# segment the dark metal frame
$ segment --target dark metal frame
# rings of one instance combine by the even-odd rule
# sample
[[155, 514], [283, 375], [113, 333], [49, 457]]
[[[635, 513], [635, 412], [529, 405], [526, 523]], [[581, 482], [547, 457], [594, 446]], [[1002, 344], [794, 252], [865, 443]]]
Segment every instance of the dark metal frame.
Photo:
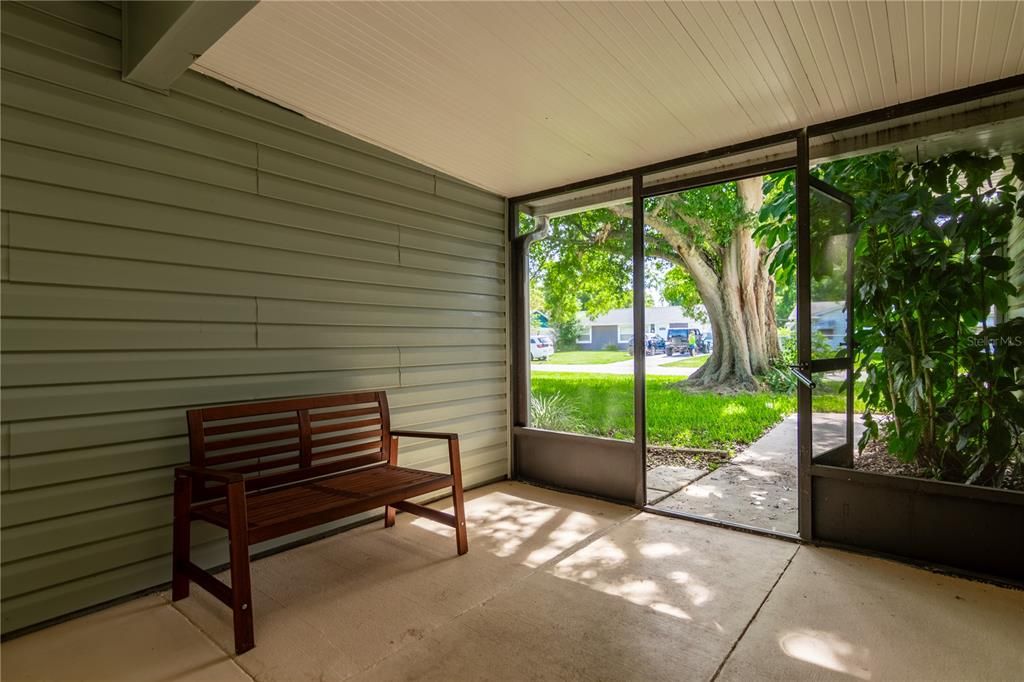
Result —
[[[508, 200], [508, 234], [511, 244], [511, 267], [513, 423], [520, 428], [525, 425], [528, 412], [529, 364], [525, 347], [529, 329], [525, 268], [527, 236], [518, 234], [518, 204], [631, 179], [633, 203], [634, 337], [644, 334], [643, 293], [643, 199], [793, 167], [796, 174], [798, 233], [809, 234], [810, 139], [836, 133], [1024, 90], [1023, 74], [866, 112], [764, 137], [514, 197]], [[963, 499], [1015, 509], [1021, 507], [1024, 494], [990, 489], [973, 489], [968, 486], [879, 475], [812, 462], [809, 432], [798, 437], [799, 539], [864, 551], [876, 549], [816, 534], [813, 513], [815, 481], [853, 481], [882, 488]], [[783, 144], [796, 142], [796, 158], [767, 161], [740, 168], [643, 187], [644, 175], [701, 163]], [[636, 498], [632, 504], [643, 508], [645, 500], [645, 389], [643, 356], [635, 353], [635, 404]], [[809, 244], [798, 242], [797, 276], [798, 302], [809, 309], [810, 293]], [[656, 513], [753, 532], [789, 536], [704, 518], [652, 509]], [[810, 358], [810, 319], [798, 320], [798, 351], [801, 358]], [[798, 413], [810, 414], [811, 388], [801, 383], [798, 387]], [[968, 568], [967, 574], [987, 573]], [[851, 405], [853, 386], [847, 386]]]

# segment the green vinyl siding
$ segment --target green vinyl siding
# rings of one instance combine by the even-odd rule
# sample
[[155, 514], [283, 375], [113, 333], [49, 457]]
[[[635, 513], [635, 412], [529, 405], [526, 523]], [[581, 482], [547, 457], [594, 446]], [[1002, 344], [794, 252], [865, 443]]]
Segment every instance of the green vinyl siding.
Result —
[[[370, 388], [387, 388], [396, 426], [460, 432], [465, 482], [468, 486], [504, 477], [508, 460], [504, 200], [195, 73], [186, 73], [167, 96], [122, 83], [120, 76], [120, 14], [115, 3], [9, 2], [2, 4], [2, 218], [0, 233], [2, 380], [0, 440], [4, 633], [161, 584], [169, 579], [171, 468], [187, 460], [184, 409], [198, 405]], [[444, 445], [412, 441], [402, 446], [401, 464], [443, 470], [448, 466]], [[194, 543], [200, 563], [220, 563], [226, 558], [222, 533], [196, 524]]]

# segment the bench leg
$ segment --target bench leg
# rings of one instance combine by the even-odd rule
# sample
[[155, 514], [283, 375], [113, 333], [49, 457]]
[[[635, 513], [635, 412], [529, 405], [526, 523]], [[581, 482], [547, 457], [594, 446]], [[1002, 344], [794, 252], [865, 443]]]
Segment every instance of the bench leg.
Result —
[[231, 591], [236, 655], [254, 648], [254, 632], [251, 593], [245, 490], [243, 485], [229, 485], [227, 494], [229, 514], [229, 530]]
[[[398, 449], [399, 439], [396, 437], [391, 437], [388, 464], [392, 466], [397, 466]], [[393, 527], [395, 523], [396, 510], [393, 506], [385, 506], [384, 521], [384, 527], [387, 528]]]
[[453, 502], [455, 522], [455, 531], [458, 556], [468, 553], [468, 537], [464, 507], [464, 495], [461, 474], [461, 468], [459, 442], [456, 437], [449, 441], [449, 452], [451, 472], [453, 479]]
[[177, 601], [189, 596], [189, 579], [185, 569], [190, 561], [190, 534], [191, 520], [190, 516], [192, 481], [190, 477], [176, 477], [174, 484], [173, 552], [172, 559], [172, 601]]

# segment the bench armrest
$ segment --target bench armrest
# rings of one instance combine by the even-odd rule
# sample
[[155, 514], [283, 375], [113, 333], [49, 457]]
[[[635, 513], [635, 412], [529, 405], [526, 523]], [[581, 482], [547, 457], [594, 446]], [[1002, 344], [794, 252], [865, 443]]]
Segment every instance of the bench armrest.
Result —
[[459, 437], [457, 433], [430, 432], [409, 430], [392, 430], [391, 435], [395, 437], [404, 436], [414, 438], [426, 438], [450, 440], [458, 440]]
[[175, 467], [175, 476], [188, 477], [193, 478], [198, 477], [202, 477], [227, 484], [245, 481], [243, 475], [235, 472], [218, 470], [209, 468], [190, 465]]

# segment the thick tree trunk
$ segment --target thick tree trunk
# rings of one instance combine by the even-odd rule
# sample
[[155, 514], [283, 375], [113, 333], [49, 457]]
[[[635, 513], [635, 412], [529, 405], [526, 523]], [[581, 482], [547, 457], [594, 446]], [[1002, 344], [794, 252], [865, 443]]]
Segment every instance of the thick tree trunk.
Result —
[[[656, 215], [647, 215], [646, 224], [660, 234], [673, 252], [658, 256], [686, 270], [693, 280], [708, 315], [714, 341], [711, 356], [684, 384], [695, 387], [752, 390], [759, 388], [757, 376], [766, 372], [780, 355], [775, 309], [775, 283], [767, 268], [767, 254], [756, 245], [750, 223], [746, 222], [736, 227], [726, 247], [714, 259], [701, 251], [692, 240]], [[738, 181], [737, 187], [747, 215], [757, 215], [763, 202], [761, 176]], [[698, 229], [706, 227], [699, 218], [676, 213], [675, 217]], [[625, 206], [616, 210], [623, 218], [632, 216]]]
[[[755, 243], [751, 226], [743, 223], [735, 229], [727, 246], [721, 254], [720, 273], [711, 268], [690, 244], [680, 239], [670, 239], [658, 226], [654, 225], [667, 239], [694, 280], [709, 316], [714, 342], [711, 357], [686, 382], [687, 386], [728, 388], [755, 390], [759, 387], [757, 377], [767, 371], [780, 354], [775, 313], [775, 283], [767, 268], [766, 255]], [[747, 215], [757, 215], [763, 203], [762, 178], [756, 177], [738, 181], [737, 187]]]
[[[737, 272], [740, 261], [728, 258], [723, 260], [723, 273], [706, 287], [698, 286], [710, 320], [714, 342], [712, 353], [704, 365], [687, 379], [686, 385], [704, 388], [720, 387], [730, 389], [755, 390], [759, 387], [757, 376], [767, 371], [780, 354], [774, 311], [774, 281], [761, 260], [757, 263], [752, 277], [744, 278]], [[713, 305], [708, 305], [708, 298], [713, 299]]]

